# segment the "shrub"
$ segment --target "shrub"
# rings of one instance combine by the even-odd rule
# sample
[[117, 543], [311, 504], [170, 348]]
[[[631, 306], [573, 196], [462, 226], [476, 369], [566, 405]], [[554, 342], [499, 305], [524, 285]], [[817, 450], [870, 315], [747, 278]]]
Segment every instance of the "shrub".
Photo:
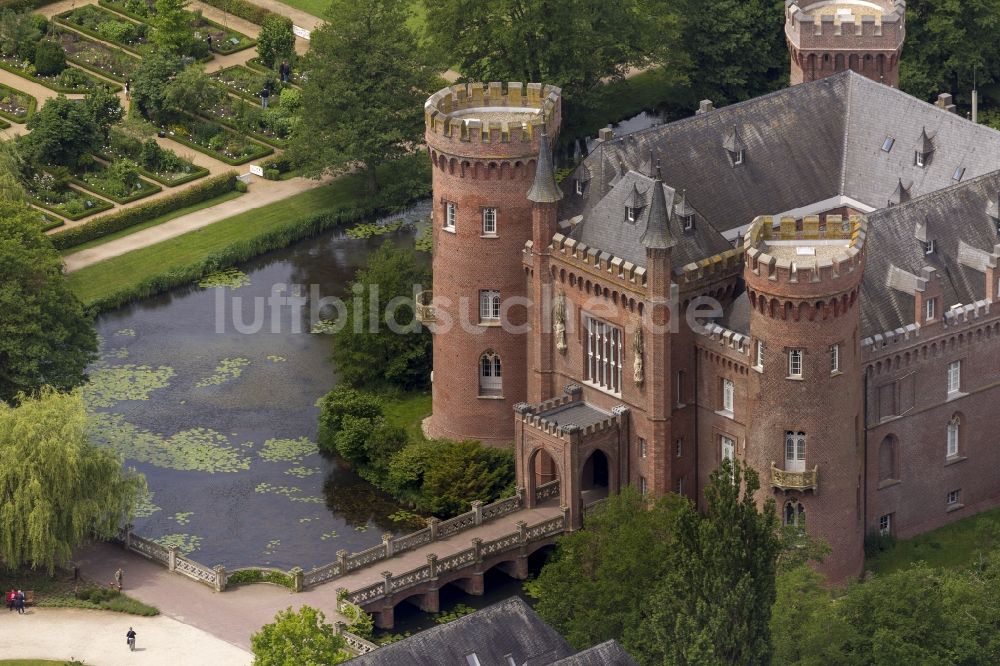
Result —
[[294, 52], [295, 38], [293, 32], [293, 25], [291, 20], [285, 17], [274, 14], [265, 18], [261, 25], [261, 29], [258, 38], [257, 49], [261, 62], [269, 68], [275, 68], [280, 60], [290, 58]]
[[256, 24], [261, 25], [268, 16], [280, 16], [280, 15], [258, 6], [247, 0], [203, 0], [206, 4], [228, 12], [234, 15]]
[[248, 191], [248, 187], [247, 183], [241, 180], [237, 180], [234, 186], [236, 191], [241, 193], [245, 193]]
[[319, 430], [319, 445], [329, 451], [336, 450], [335, 438], [345, 425], [345, 420], [349, 418], [364, 419], [371, 421], [383, 417], [383, 400], [375, 394], [363, 392], [341, 384], [322, 397], [320, 403]]
[[276, 169], [268, 168], [264, 170], [264, 178], [268, 180], [276, 181], [280, 179], [280, 172]]
[[55, 247], [60, 250], [69, 248], [147, 221], [185, 207], [210, 199], [234, 190], [236, 181], [236, 172], [229, 172], [209, 179], [175, 195], [122, 210], [87, 223], [50, 236]]
[[34, 63], [37, 74], [41, 76], [54, 76], [60, 74], [66, 68], [65, 53], [63, 48], [59, 43], [50, 40], [46, 40], [39, 43], [35, 49], [34, 58]]
[[227, 586], [231, 585], [250, 584], [264, 582], [280, 585], [292, 589], [294, 588], [294, 583], [291, 576], [280, 571], [253, 569], [244, 569], [229, 574], [227, 578]]
[[287, 153], [281, 153], [283, 154], [274, 156], [264, 161], [262, 165], [265, 170], [272, 169], [280, 173], [286, 173], [292, 170], [293, 164]]

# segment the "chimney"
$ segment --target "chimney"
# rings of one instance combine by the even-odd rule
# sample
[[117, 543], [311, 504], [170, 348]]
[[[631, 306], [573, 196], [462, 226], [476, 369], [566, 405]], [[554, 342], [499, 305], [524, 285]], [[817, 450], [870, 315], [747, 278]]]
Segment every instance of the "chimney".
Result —
[[938, 97], [938, 99], [935, 105], [948, 111], [956, 114], [957, 108], [953, 101], [953, 96], [948, 93], [941, 93]]
[[609, 126], [600, 129], [598, 133], [598, 141], [611, 141], [614, 137], [614, 133], [612, 128]]
[[714, 110], [714, 106], [712, 100], [706, 99], [700, 101], [698, 110], [696, 111], [696, 115], [701, 115], [710, 112]]

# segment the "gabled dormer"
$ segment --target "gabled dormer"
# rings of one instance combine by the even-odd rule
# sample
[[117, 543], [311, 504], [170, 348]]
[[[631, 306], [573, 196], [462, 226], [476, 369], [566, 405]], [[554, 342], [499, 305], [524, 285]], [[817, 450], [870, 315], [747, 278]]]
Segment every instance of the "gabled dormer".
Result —
[[632, 187], [626, 197], [624, 202], [626, 222], [634, 224], [641, 218], [642, 212], [647, 205], [645, 193], [640, 191], [637, 184], [633, 183]]
[[695, 227], [695, 210], [690, 205], [687, 200], [686, 190], [682, 190], [678, 200], [674, 207], [674, 215], [684, 233], [690, 233], [694, 231]]
[[741, 136], [737, 126], [735, 124], [726, 136], [723, 143], [723, 147], [727, 152], [732, 166], [736, 167], [744, 164], [746, 160], [746, 151], [747, 147]]
[[926, 127], [924, 127], [915, 147], [914, 165], [919, 168], [924, 168], [930, 164], [935, 149], [932, 137], [928, 135]]

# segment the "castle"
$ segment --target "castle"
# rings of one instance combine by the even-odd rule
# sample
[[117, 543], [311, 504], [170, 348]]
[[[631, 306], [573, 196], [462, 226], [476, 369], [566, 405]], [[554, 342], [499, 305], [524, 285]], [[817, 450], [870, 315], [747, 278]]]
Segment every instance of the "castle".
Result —
[[904, 30], [903, 1], [787, 1], [786, 26], [793, 80], [802, 84], [717, 110], [706, 100], [691, 118], [619, 137], [604, 129], [597, 147], [557, 185], [550, 150], [561, 121], [560, 89], [540, 84], [460, 84], [436, 93], [426, 103], [426, 143], [434, 166], [434, 291], [418, 295], [417, 315], [434, 332], [433, 414], [424, 425], [429, 435], [515, 444], [518, 482], [528, 507], [556, 493], [577, 526], [592, 503], [628, 484], [657, 496], [674, 490], [699, 502], [709, 476], [724, 458], [743, 459], [760, 474], [759, 499], [774, 498], [784, 523], [803, 527], [832, 546], [822, 570], [835, 582], [863, 573], [863, 540], [873, 532], [908, 537], [1000, 503], [1000, 447], [995, 444], [1000, 387], [1000, 133], [958, 117], [946, 95], [934, 106], [895, 90]]

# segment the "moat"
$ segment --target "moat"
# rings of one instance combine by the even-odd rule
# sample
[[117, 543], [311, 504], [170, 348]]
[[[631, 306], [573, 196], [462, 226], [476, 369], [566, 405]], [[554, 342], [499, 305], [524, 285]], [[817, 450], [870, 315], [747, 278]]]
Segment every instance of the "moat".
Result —
[[[336, 371], [331, 361], [332, 335], [310, 332], [310, 308], [275, 307], [266, 300], [274, 289], [287, 295], [290, 285], [303, 285], [305, 295], [316, 284], [322, 297], [345, 297], [356, 270], [365, 265], [371, 252], [388, 239], [398, 245], [413, 246], [416, 230], [412, 225], [391, 234], [356, 240], [336, 230], [240, 265], [226, 287], [185, 286], [101, 316], [96, 323], [101, 340], [101, 359], [90, 369], [92, 384], [85, 393], [93, 418], [94, 437], [124, 454], [127, 465], [145, 474], [151, 494], [134, 521], [136, 534], [175, 546], [203, 564], [233, 567], [253, 565], [310, 568], [333, 560], [337, 550], [358, 551], [379, 543], [384, 532], [402, 533], [412, 529], [389, 518], [401, 507], [358, 477], [340, 461], [317, 453], [317, 400], [336, 384]], [[424, 202], [403, 215], [408, 220], [427, 218], [430, 205]], [[253, 325], [256, 306], [264, 313], [258, 331]]]

